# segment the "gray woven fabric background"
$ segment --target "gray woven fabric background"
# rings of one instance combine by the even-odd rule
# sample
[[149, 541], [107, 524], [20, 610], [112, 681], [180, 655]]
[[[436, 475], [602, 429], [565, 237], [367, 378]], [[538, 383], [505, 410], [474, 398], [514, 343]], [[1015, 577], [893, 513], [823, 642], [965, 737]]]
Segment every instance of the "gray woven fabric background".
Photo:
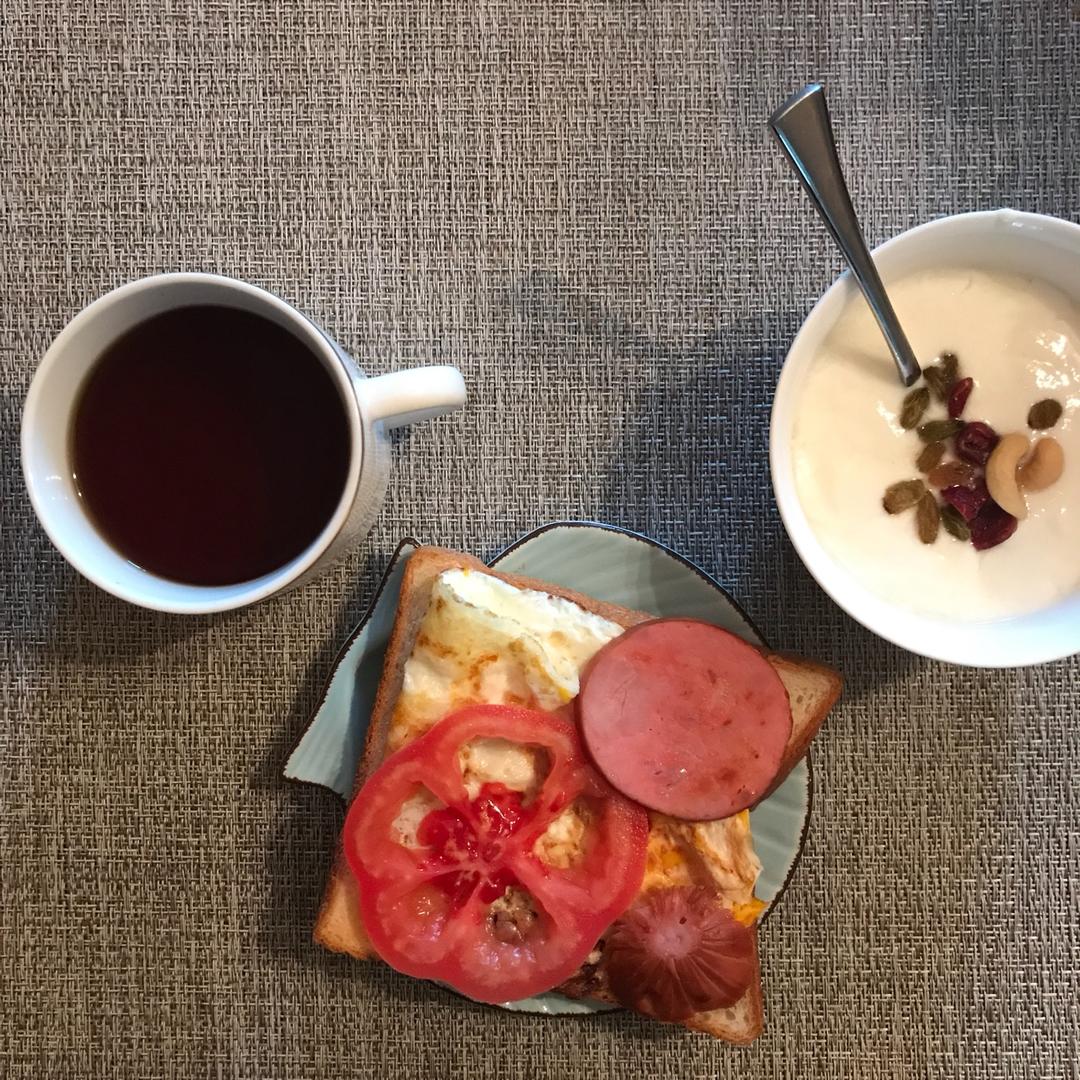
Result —
[[[4, 1077], [823, 1077], [1078, 1077], [1080, 1049], [1080, 665], [1073, 661], [1013, 674], [956, 670], [909, 656], [867, 634], [826, 600], [793, 554], [771, 500], [766, 455], [770, 398], [786, 345], [840, 264], [763, 126], [770, 108], [812, 76], [825, 79], [856, 202], [873, 242], [938, 214], [1007, 205], [1080, 219], [1080, 8], [1066, 0], [926, 4], [910, 0], [455, 3], [169, 0], [26, 4], [15, 0], [0, 11], [0, 499], [3, 534], [0, 762], [0, 1074]], [[342, 810], [328, 793], [284, 784], [279, 773], [346, 633], [362, 613], [396, 540], [408, 533], [489, 556], [533, 526], [560, 517], [600, 519], [642, 530], [691, 557], [729, 586], [775, 645], [805, 651], [846, 671], [848, 694], [815, 745], [816, 805], [804, 859], [763, 940], [768, 1028], [756, 1046], [742, 1050], [621, 1015], [583, 1022], [510, 1016], [317, 950], [308, 938]], [[34, 522], [16, 460], [22, 398], [48, 340], [92, 297], [135, 276], [175, 268], [223, 271], [271, 288], [313, 315], [373, 373], [432, 361], [459, 364], [471, 387], [469, 409], [398, 438], [392, 491], [376, 532], [343, 565], [296, 594], [229, 617], [184, 620], [137, 611], [93, 589], [63, 563]]]

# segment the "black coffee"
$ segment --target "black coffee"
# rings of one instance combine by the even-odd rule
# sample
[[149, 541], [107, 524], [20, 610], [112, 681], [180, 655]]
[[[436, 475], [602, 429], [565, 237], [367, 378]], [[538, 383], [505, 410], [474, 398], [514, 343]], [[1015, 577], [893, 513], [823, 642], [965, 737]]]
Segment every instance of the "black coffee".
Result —
[[343, 494], [350, 452], [348, 421], [335, 384], [317, 356], [293, 334], [261, 316], [222, 306], [190, 306], [153, 317], [131, 329], [104, 352], [85, 382], [75, 409], [71, 435], [76, 485], [96, 526], [119, 552], [144, 570], [184, 583], [209, 586], [244, 582], [279, 568], [307, 547], [327, 524]]

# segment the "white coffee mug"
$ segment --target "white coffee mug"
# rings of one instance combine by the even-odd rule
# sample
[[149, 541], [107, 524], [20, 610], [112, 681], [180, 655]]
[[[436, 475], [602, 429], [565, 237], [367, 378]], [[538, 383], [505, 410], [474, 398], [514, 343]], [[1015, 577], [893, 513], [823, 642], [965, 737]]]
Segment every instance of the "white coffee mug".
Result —
[[[369, 378], [317, 325], [272, 293], [236, 279], [201, 273], [171, 273], [136, 280], [99, 298], [73, 318], [48, 349], [33, 379], [24, 408], [21, 436], [23, 472], [35, 513], [56, 547], [81, 574], [116, 596], [145, 608], [188, 614], [216, 612], [243, 607], [294, 586], [326, 568], [370, 530], [385, 497], [389, 478], [389, 428], [445, 414], [465, 404], [466, 392], [461, 374], [453, 367], [425, 367]], [[276, 570], [249, 581], [223, 586], [196, 586], [165, 579], [138, 568], [105, 540], [87, 513], [75, 485], [70, 450], [71, 419], [85, 377], [106, 348], [134, 326], [165, 311], [195, 305], [219, 305], [255, 313], [290, 331], [320, 359], [339, 391], [349, 426], [351, 453], [345, 485], [333, 515], [318, 537], [300, 554]]]

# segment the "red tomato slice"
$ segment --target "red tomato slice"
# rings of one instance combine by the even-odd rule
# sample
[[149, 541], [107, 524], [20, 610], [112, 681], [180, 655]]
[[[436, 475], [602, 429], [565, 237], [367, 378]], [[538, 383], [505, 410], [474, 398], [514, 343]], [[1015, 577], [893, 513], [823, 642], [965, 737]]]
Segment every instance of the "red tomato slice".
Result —
[[[567, 717], [510, 706], [469, 706], [441, 721], [434, 728], [387, 759], [365, 784], [350, 806], [343, 833], [344, 852], [359, 885], [361, 918], [375, 949], [388, 964], [409, 975], [442, 982], [484, 1003], [517, 1000], [556, 987], [579, 968], [600, 937], [637, 895], [644, 873], [649, 823], [646, 810], [615, 792], [589, 763], [575, 725]], [[501, 783], [486, 783], [469, 795], [459, 752], [476, 740], [495, 738], [534, 750], [547, 759], [548, 773], [531, 799]], [[552, 821], [572, 804], [582, 838], [572, 858], [552, 857], [551, 833], [538, 845]]]

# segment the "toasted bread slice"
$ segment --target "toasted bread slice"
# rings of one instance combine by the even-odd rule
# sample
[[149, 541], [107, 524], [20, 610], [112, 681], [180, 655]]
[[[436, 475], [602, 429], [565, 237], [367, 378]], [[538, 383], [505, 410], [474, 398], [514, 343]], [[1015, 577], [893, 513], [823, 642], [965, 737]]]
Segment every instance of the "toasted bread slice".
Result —
[[[479, 570], [517, 587], [539, 591], [566, 600], [626, 628], [656, 617], [651, 614], [619, 607], [550, 584], [493, 570], [469, 555], [436, 548], [421, 548], [410, 557], [402, 582], [397, 616], [385, 657], [383, 674], [370, 720], [365, 747], [354, 788], [354, 793], [385, 757], [395, 706], [402, 687], [405, 666], [428, 608], [432, 588], [439, 575], [452, 567]], [[804, 753], [840, 693], [841, 677], [829, 668], [786, 655], [766, 654], [788, 690], [794, 723], [778, 777], [779, 783]], [[324, 947], [362, 959], [375, 955], [359, 918], [356, 885], [339, 851], [331, 870], [314, 931], [314, 939]], [[760, 981], [757, 976], [744, 997], [733, 1007], [691, 1017], [684, 1025], [736, 1043], [750, 1042], [761, 1031], [763, 1016]], [[560, 989], [569, 996], [613, 1001], [597, 965], [588, 965]]]

